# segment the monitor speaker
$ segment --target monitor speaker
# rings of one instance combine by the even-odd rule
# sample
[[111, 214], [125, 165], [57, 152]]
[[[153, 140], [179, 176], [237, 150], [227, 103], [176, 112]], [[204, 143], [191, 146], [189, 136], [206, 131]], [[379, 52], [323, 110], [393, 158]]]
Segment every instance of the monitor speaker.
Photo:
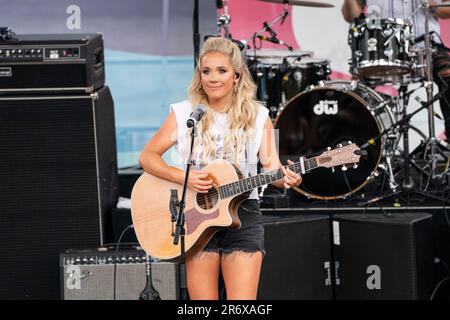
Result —
[[258, 293], [258, 299], [270, 300], [279, 299], [298, 300], [302, 299], [319, 300], [328, 300], [333, 298], [331, 273], [330, 220], [328, 215], [310, 215], [290, 213], [287, 215], [263, 215], [263, 221], [265, 232], [265, 245], [266, 253], [263, 262]]
[[332, 218], [333, 232], [334, 253], [336, 272], [336, 299], [359, 299], [363, 300], [368, 299], [400, 299], [404, 300], [429, 299], [433, 285], [433, 262], [432, 215], [424, 213], [396, 213], [394, 214], [348, 214], [336, 215]]

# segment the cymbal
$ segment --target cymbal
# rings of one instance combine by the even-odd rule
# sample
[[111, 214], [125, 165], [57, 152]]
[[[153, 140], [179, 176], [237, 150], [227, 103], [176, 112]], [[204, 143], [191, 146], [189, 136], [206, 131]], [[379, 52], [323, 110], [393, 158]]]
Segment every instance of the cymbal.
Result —
[[261, 1], [282, 4], [288, 3], [286, 4], [288, 4], [300, 6], [314, 7], [329, 8], [334, 7], [334, 5], [329, 3], [321, 2], [317, 1], [299, 0], [258, 0]]

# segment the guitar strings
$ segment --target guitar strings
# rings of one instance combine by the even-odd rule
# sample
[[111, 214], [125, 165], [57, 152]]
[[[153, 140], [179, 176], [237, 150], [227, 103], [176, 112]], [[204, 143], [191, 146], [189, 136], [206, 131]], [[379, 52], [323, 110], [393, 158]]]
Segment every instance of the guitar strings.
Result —
[[[226, 185], [220, 186], [216, 188], [212, 191], [207, 193], [197, 193], [197, 202], [201, 205], [206, 205], [207, 197], [211, 198], [217, 196], [219, 190], [224, 187], [231, 188], [232, 193], [239, 192], [235, 194], [239, 194], [251, 190], [257, 187], [252, 187], [247, 191], [246, 184], [241, 180]], [[281, 169], [276, 169], [271, 171], [257, 175], [262, 178], [263, 178], [265, 183], [267, 176], [269, 179], [274, 176], [279, 177], [277, 176], [281, 173], [280, 179], [284, 177]], [[316, 157], [308, 159], [304, 162], [308, 165], [307, 172], [309, 169], [317, 166]], [[297, 170], [300, 171], [300, 163], [298, 162], [291, 165], [287, 165], [286, 167], [296, 172]], [[238, 184], [241, 183], [243, 186], [244, 191], [238, 190], [242, 187]], [[231, 187], [232, 184], [235, 184], [235, 186]], [[254, 178], [250, 177], [246, 179]], [[261, 181], [258, 182], [261, 183]]]
[[[196, 197], [197, 198], [197, 202], [201, 205], [206, 205], [207, 199], [207, 197], [212, 197], [216, 196], [219, 192], [218, 193], [219, 188], [222, 188], [226, 186], [230, 187], [234, 194], [234, 191], [240, 189], [239, 183], [243, 184], [244, 188], [243, 187], [244, 191], [240, 192], [241, 193], [248, 191], [245, 187], [246, 186], [244, 182], [240, 181], [236, 181], [227, 185], [221, 186], [220, 186], [212, 191], [207, 193], [198, 193]], [[265, 181], [267, 177], [272, 177], [276, 175], [277, 177], [280, 172], [282, 175], [282, 172], [279, 168], [270, 172], [264, 173], [259, 175], [259, 176], [264, 178], [264, 182]], [[296, 164], [298, 167], [298, 163], [295, 163], [287, 166], [288, 168], [292, 170], [292, 169], [296, 170]], [[311, 168], [312, 166], [311, 161], [315, 159], [314, 158], [308, 159], [306, 160]], [[237, 185], [235, 187], [231, 187], [232, 183]], [[270, 173], [272, 172], [277, 172], [275, 173]]]

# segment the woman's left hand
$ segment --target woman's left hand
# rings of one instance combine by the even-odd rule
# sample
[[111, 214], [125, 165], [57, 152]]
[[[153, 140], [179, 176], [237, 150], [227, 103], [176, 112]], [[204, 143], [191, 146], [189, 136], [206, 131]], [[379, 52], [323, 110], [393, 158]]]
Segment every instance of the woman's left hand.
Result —
[[[296, 187], [300, 185], [302, 181], [302, 178], [300, 174], [296, 173], [287, 167], [283, 166], [281, 168], [284, 174], [283, 183], [285, 188], [288, 189], [292, 187]], [[290, 160], [288, 160], [288, 164], [290, 165], [294, 164], [294, 162]]]

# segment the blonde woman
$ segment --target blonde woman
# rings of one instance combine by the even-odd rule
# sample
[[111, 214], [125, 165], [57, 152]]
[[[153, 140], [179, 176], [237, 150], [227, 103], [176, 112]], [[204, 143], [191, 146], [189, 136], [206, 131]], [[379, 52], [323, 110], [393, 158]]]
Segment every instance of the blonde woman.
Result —
[[[258, 159], [261, 163], [265, 171], [282, 167], [284, 178], [273, 184], [279, 188], [289, 188], [300, 185], [302, 179], [300, 175], [281, 165], [275, 146], [273, 126], [266, 109], [255, 100], [256, 87], [242, 57], [238, 46], [230, 40], [218, 37], [213, 37], [206, 40], [200, 53], [199, 60], [189, 90], [189, 100], [171, 105], [170, 113], [162, 126], [146, 146], [140, 156], [140, 163], [145, 171], [151, 174], [180, 184], [184, 183], [184, 170], [167, 164], [161, 157], [167, 150], [176, 144], [179, 153], [185, 161], [190, 141], [190, 133], [186, 127], [186, 121], [196, 105], [201, 104], [206, 106], [207, 111], [198, 125], [193, 157], [195, 164], [190, 173], [188, 187], [198, 192], [207, 192], [212, 186], [212, 182], [202, 168], [211, 161], [218, 159], [224, 159], [239, 166], [245, 177], [256, 174]], [[203, 250], [186, 262], [189, 294], [191, 299], [204, 299], [215, 300], [219, 298], [218, 287], [219, 272], [222, 271], [228, 300], [256, 299], [261, 266], [264, 253], [264, 232], [256, 188], [239, 207], [238, 214], [241, 221], [241, 228], [223, 230], [216, 233]]]

